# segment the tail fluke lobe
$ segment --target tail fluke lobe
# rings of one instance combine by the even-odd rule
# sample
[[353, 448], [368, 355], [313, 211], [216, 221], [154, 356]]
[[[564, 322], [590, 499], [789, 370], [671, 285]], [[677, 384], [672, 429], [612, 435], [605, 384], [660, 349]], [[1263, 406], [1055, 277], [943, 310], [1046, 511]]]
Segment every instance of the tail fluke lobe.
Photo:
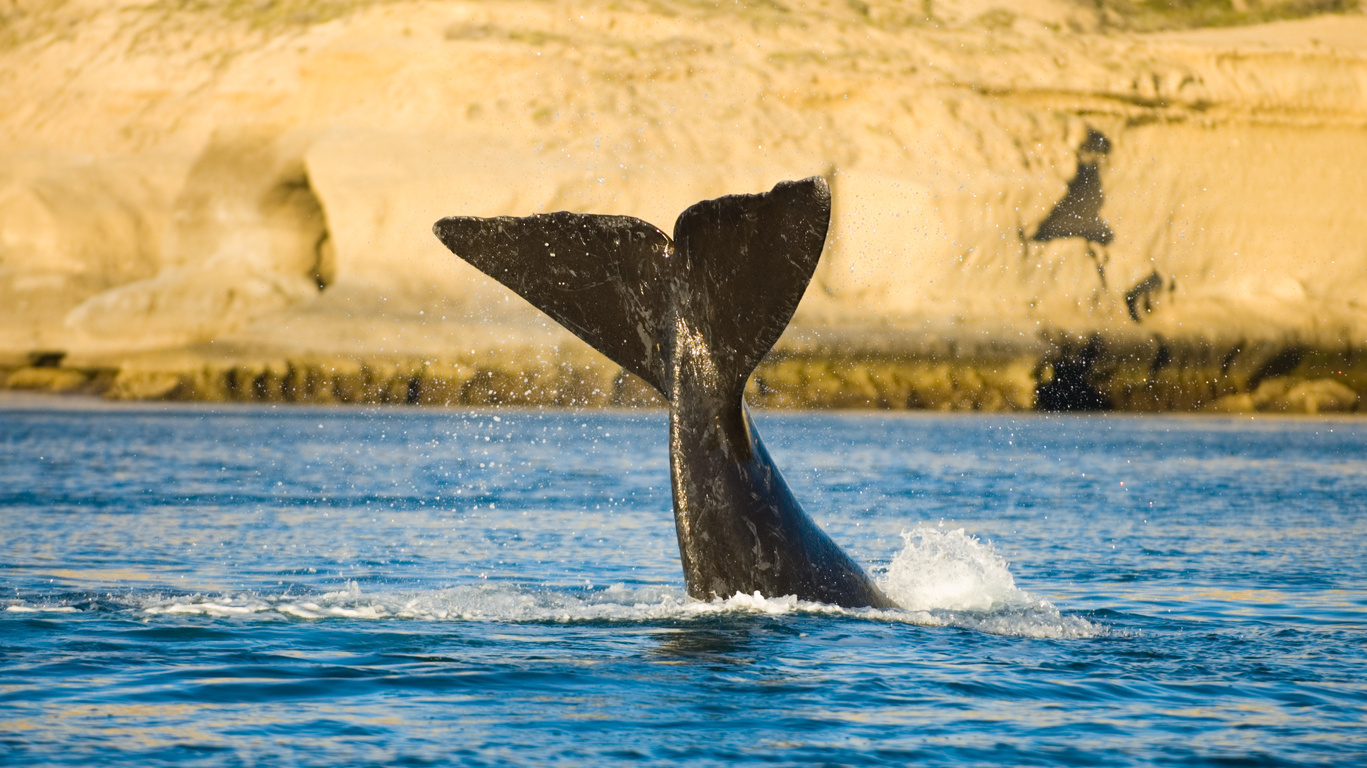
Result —
[[819, 260], [829, 223], [830, 197], [825, 180], [817, 177], [779, 184], [770, 193], [737, 195], [699, 202], [683, 212], [675, 223], [675, 242], [651, 224], [630, 217], [589, 215], [563, 212], [523, 217], [476, 218], [450, 217], [435, 223], [434, 233], [452, 252], [532, 303], [595, 348], [670, 398], [670, 370], [681, 330], [699, 339], [717, 373], [715, 382], [737, 400], [750, 373], [778, 339], [794, 313]]
[[720, 381], [739, 396], [750, 374], [777, 341], [791, 319], [820, 259], [829, 224], [831, 204], [828, 186], [823, 178], [813, 177], [799, 181], [778, 183], [769, 193], [729, 196], [700, 202], [685, 210], [677, 219], [674, 232], [676, 260], [671, 272], [680, 316], [701, 334], [717, 367]]
[[434, 225], [434, 234], [454, 253], [490, 277], [499, 281], [621, 366], [663, 392], [664, 368], [661, 342], [668, 319], [663, 276], [671, 240], [655, 226], [631, 217], [591, 215], [560, 212], [533, 216], [488, 218], [454, 217], [442, 219]]

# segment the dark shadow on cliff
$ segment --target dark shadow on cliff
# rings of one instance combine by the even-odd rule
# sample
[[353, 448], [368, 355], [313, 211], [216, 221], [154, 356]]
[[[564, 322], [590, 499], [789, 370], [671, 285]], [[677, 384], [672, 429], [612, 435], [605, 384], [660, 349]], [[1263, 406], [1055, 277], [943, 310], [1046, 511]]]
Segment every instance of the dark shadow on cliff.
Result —
[[1074, 178], [1068, 184], [1067, 192], [1038, 227], [1032, 239], [1037, 242], [1046, 242], [1057, 239], [1080, 237], [1091, 243], [1106, 245], [1113, 241], [1114, 233], [1099, 215], [1105, 200], [1101, 181], [1099, 164], [1101, 157], [1110, 152], [1110, 140], [1098, 131], [1090, 129], [1088, 135], [1078, 150], [1078, 163]]
[[1138, 323], [1142, 321], [1140, 314], [1141, 310], [1146, 316], [1154, 310], [1155, 301], [1154, 296], [1164, 285], [1163, 281], [1156, 270], [1128, 290], [1124, 297], [1129, 316], [1134, 322]]
[[1248, 379], [1247, 390], [1253, 392], [1266, 379], [1290, 375], [1299, 366], [1309, 350], [1306, 345], [1296, 344], [1282, 350], [1262, 364]]
[[1111, 400], [1090, 383], [1089, 378], [1097, 361], [1104, 350], [1102, 339], [1094, 334], [1084, 345], [1076, 348], [1072, 342], [1065, 341], [1059, 344], [1057, 352], [1045, 361], [1034, 373], [1037, 384], [1035, 392], [1035, 407], [1037, 411], [1054, 412], [1089, 412], [1112, 410]]

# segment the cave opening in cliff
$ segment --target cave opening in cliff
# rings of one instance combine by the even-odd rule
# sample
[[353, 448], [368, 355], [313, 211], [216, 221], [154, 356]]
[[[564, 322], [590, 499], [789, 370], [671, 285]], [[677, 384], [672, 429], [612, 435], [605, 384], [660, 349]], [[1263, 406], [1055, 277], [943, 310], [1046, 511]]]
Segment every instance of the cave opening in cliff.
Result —
[[65, 350], [44, 350], [35, 350], [28, 353], [28, 361], [30, 367], [39, 368], [56, 368], [60, 367], [67, 354]]
[[336, 281], [336, 258], [325, 209], [314, 191], [307, 173], [301, 169], [277, 183], [263, 201], [263, 215], [292, 234], [292, 248], [300, 253], [295, 263], [305, 265], [305, 275], [313, 281], [320, 293]]

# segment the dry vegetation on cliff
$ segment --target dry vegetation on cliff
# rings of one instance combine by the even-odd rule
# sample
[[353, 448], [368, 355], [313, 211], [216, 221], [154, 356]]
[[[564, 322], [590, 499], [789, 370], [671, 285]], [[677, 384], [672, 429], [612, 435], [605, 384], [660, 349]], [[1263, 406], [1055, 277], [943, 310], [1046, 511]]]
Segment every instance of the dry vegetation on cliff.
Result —
[[1095, 0], [1095, 6], [1100, 12], [1100, 23], [1105, 27], [1129, 31], [1149, 32], [1165, 30], [1240, 26], [1303, 18], [1327, 13], [1340, 14], [1358, 11], [1361, 6], [1360, 0]]

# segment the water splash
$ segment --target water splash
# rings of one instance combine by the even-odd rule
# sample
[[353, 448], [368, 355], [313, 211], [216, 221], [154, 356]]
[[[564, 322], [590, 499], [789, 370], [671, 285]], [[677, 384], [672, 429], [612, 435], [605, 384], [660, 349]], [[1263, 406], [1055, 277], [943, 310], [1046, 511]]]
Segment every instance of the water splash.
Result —
[[1065, 616], [1049, 601], [1035, 596], [1017, 587], [1006, 560], [996, 553], [991, 545], [967, 534], [962, 528], [950, 530], [922, 525], [902, 534], [905, 544], [879, 581], [880, 587], [906, 611], [925, 617], [925, 623], [962, 627], [995, 634], [1032, 637], [1083, 638], [1105, 634], [1105, 628], [1076, 616]]
[[880, 585], [901, 605], [910, 610], [926, 611], [935, 610], [985, 611], [1021, 605], [1031, 600], [1028, 594], [1018, 588], [1006, 562], [992, 547], [967, 534], [962, 528], [947, 531], [919, 524], [914, 530], [902, 532], [905, 547], [891, 563]]

